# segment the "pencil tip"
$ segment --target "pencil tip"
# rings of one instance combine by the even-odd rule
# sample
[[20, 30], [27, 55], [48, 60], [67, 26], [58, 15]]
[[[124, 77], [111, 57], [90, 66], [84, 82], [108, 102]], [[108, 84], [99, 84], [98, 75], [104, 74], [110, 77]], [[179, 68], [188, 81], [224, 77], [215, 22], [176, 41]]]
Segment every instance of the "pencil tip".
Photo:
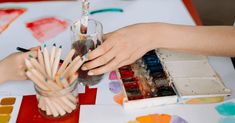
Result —
[[29, 58], [33, 58], [34, 57], [30, 54], [29, 53]]
[[45, 49], [46, 45], [46, 44], [44, 44], [43, 46]]
[[56, 46], [56, 43], [54, 43], [53, 46]]
[[83, 59], [88, 59], [88, 53], [87, 53], [83, 56], [85, 58]]
[[60, 77], [61, 82], [64, 78], [63, 75], [62, 77]]
[[62, 48], [62, 45], [60, 45], [59, 48]]

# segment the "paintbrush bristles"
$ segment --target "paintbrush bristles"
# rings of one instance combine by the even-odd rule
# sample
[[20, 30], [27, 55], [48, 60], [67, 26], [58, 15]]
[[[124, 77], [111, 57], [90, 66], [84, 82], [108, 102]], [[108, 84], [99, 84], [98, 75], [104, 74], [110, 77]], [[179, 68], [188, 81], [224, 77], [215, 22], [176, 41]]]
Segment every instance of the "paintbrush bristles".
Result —
[[39, 89], [36, 89], [39, 91], [53, 92], [54, 96], [50, 96], [40, 95], [40, 92], [37, 94], [38, 102], [38, 106], [41, 110], [45, 111], [47, 115], [51, 115], [54, 117], [62, 116], [75, 110], [77, 106], [77, 100], [76, 95], [73, 95], [73, 92], [64, 93], [60, 92], [65, 88], [71, 87], [72, 85], [76, 80], [78, 76], [77, 71], [81, 66], [87, 59], [87, 58], [83, 56], [84, 57], [77, 56], [73, 61], [72, 59], [75, 53], [75, 50], [73, 49], [70, 51], [63, 64], [59, 68], [59, 63], [62, 52], [62, 47], [61, 45], [58, 49], [55, 44], [54, 44], [50, 54], [44, 44], [43, 51], [42, 53], [41, 50], [38, 50], [38, 60], [30, 56], [29, 57], [25, 59], [25, 62], [27, 69], [26, 75], [36, 84]]

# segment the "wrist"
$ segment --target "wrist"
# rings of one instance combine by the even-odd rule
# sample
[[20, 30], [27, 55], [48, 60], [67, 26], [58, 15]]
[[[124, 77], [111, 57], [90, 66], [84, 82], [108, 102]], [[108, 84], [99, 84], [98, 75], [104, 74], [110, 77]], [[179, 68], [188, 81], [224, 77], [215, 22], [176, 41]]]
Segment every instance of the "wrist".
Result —
[[146, 29], [149, 30], [145, 32], [147, 32], [145, 37], [147, 37], [147, 39], [149, 42], [149, 50], [151, 50], [161, 48], [168, 48], [169, 44], [170, 44], [169, 39], [166, 39], [170, 37], [169, 31], [171, 31], [173, 30], [170, 30], [168, 24], [160, 23], [149, 23], [151, 24], [147, 24]]
[[6, 80], [7, 82], [7, 78], [5, 74], [4, 73], [5, 68], [3, 64], [3, 61], [0, 61], [0, 76], [1, 74], [0, 80], [0, 84], [5, 82]]

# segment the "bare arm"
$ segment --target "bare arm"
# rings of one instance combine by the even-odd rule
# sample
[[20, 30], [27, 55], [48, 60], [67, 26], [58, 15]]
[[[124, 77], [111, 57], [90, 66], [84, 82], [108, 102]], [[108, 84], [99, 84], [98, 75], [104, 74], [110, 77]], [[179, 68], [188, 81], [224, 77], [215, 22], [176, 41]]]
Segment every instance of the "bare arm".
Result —
[[[235, 56], [235, 27], [231, 26], [186, 26], [178, 25], [162, 24], [161, 36], [153, 36], [152, 38], [155, 43], [155, 47], [158, 48], [159, 44], [158, 43], [158, 38], [162, 38], [162, 44], [161, 48], [184, 51], [194, 53], [208, 55], [230, 56]], [[159, 24], [157, 24], [152, 28], [157, 28]], [[151, 32], [154, 33], [156, 32]]]
[[26, 67], [24, 61], [24, 59], [29, 57], [29, 55], [32, 55], [33, 57], [37, 57], [37, 49], [40, 47], [33, 47], [30, 52], [24, 53], [19, 52], [17, 53], [13, 53], [8, 56], [0, 61], [0, 76], [1, 74], [0, 80], [0, 84], [6, 82], [4, 81], [17, 80], [26, 80], [27, 78], [25, 74]]
[[105, 35], [105, 42], [99, 47], [90, 53], [89, 58], [91, 61], [85, 64], [82, 69], [90, 69], [89, 75], [95, 75], [107, 72], [113, 70], [117, 68], [134, 62], [148, 51], [153, 49], [160, 48], [200, 54], [209, 55], [235, 56], [235, 27], [229, 26], [190, 26], [178, 25], [159, 23], [147, 23], [143, 24], [138, 24], [129, 26], [110, 33]]

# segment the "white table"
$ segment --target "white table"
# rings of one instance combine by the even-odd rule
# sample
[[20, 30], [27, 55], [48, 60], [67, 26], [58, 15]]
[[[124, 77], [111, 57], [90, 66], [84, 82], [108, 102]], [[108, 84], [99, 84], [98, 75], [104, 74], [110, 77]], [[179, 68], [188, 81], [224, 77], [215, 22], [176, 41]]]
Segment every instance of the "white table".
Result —
[[[124, 9], [124, 13], [104, 13], [96, 14], [90, 17], [102, 22], [104, 28], [104, 32], [109, 32], [128, 25], [141, 22], [162, 22], [178, 24], [195, 25], [193, 20], [181, 0], [121, 0], [123, 1], [115, 0], [91, 0], [91, 10], [114, 7]], [[110, 122], [114, 123], [114, 119], [119, 123], [124, 121], [129, 118], [133, 118], [138, 115], [152, 113], [173, 113], [178, 114], [190, 121], [197, 123], [201, 121], [208, 123], [218, 121], [219, 115], [212, 111], [204, 112], [202, 119], [197, 119], [200, 118], [189, 114], [194, 110], [194, 114], [201, 113], [201, 109], [213, 109], [214, 104], [208, 105], [190, 106], [174, 105], [142, 110], [131, 114], [124, 112], [121, 107], [118, 107], [113, 101], [113, 96], [108, 89], [108, 85], [107, 83], [108, 79], [106, 75], [102, 82], [96, 86], [98, 89], [96, 105], [94, 106], [85, 106], [81, 108], [80, 119], [80, 123], [90, 123], [95, 121], [99, 121], [102, 123]], [[23, 24], [28, 21], [42, 16], [54, 15], [68, 19], [71, 21], [77, 20], [80, 16], [80, 3], [74, 2], [61, 2], [55, 3], [47, 2], [45, 2], [35, 4], [28, 3], [10, 4], [0, 4], [0, 7], [7, 7], [15, 5], [27, 7], [29, 9], [29, 13], [25, 14], [21, 18], [16, 20], [5, 32], [0, 35], [0, 47], [1, 51], [0, 56], [1, 59], [11, 53], [16, 51], [15, 47], [20, 46], [28, 48], [39, 44], [25, 28]], [[219, 74], [227, 87], [235, 91], [235, 72], [230, 58], [224, 57], [214, 57], [212, 56], [208, 58], [210, 63]], [[30, 95], [35, 94], [33, 84], [29, 81], [19, 82], [8, 82], [0, 86], [0, 95]], [[63, 58], [70, 48], [70, 43], [69, 29], [61, 35], [46, 43], [50, 45], [55, 41], [64, 46]], [[234, 99], [235, 95], [234, 93], [226, 99]], [[118, 111], [110, 114], [110, 110], [116, 110]], [[35, 12], [38, 14], [33, 14], [29, 16], [30, 12]], [[213, 120], [207, 117], [217, 117]], [[110, 118], [101, 120], [105, 116]], [[114, 116], [121, 116], [124, 118], [117, 118]], [[61, 10], [64, 12], [59, 12], [55, 10]], [[182, 109], [184, 113], [178, 111]], [[96, 115], [101, 114], [103, 115]]]

